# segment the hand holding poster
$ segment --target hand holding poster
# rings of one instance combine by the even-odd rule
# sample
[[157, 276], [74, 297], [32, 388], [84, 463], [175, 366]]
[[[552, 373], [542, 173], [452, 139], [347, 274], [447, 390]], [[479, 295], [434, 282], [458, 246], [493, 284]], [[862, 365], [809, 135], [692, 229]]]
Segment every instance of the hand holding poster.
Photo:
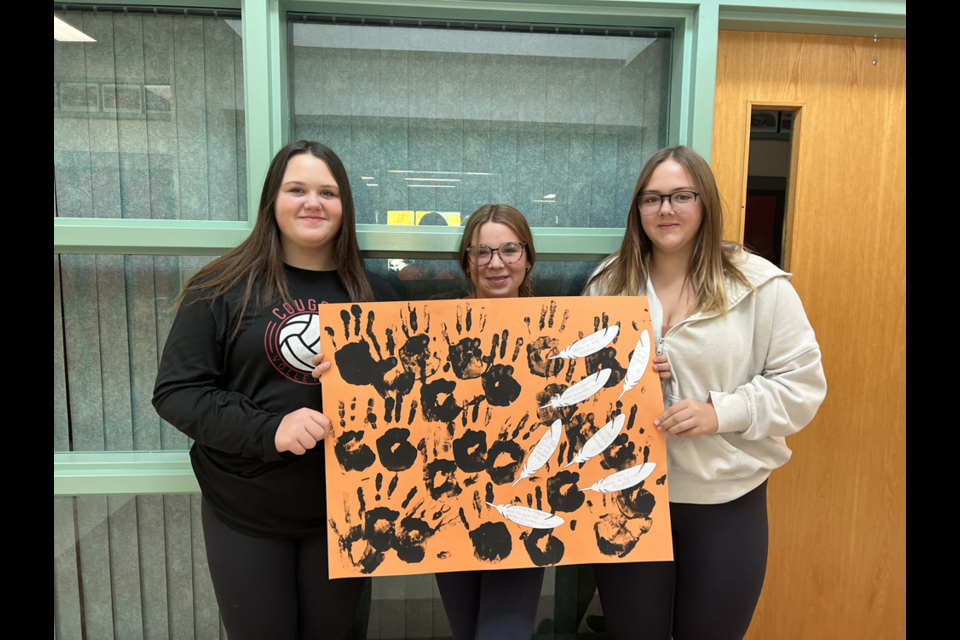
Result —
[[652, 368], [651, 328], [646, 298], [537, 299], [438, 301], [324, 306], [320, 311], [322, 350], [335, 365], [323, 378], [324, 408], [335, 424], [326, 440], [331, 578], [616, 562], [672, 560], [665, 439], [652, 425], [663, 410], [659, 376]]

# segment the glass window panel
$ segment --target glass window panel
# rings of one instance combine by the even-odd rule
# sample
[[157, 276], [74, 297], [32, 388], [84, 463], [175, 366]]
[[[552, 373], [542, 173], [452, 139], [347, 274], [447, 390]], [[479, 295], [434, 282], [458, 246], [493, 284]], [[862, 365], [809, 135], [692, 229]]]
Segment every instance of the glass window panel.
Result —
[[291, 19], [290, 83], [292, 88], [293, 138], [323, 141], [342, 157], [353, 184], [359, 223], [412, 226], [434, 211], [453, 227], [485, 203], [513, 204], [536, 227], [623, 227], [636, 179], [645, 161], [666, 144], [671, 50], [670, 33], [617, 30], [589, 34], [520, 32], [515, 25], [493, 32], [488, 25], [403, 27], [348, 24], [349, 20], [310, 22], [309, 16]]
[[[174, 304], [187, 281], [214, 258], [207, 257], [72, 255], [55, 256], [55, 367], [59, 359], [65, 361], [62, 378], [55, 375], [55, 451], [185, 450], [191, 443], [183, 434], [161, 420], [152, 407], [153, 390], [160, 356], [175, 315]], [[58, 307], [63, 309], [62, 324], [57, 315]], [[58, 414], [58, 402], [62, 403], [63, 413]]]
[[158, 637], [221, 638], [221, 627], [218, 608], [207, 566], [201, 523], [199, 495], [161, 496], [129, 496], [54, 497], [54, 565], [55, 569], [54, 622], [56, 637], [67, 638]]
[[[226, 638], [208, 569], [202, 526], [200, 495], [114, 496], [54, 497], [54, 637]], [[353, 637], [377, 640], [449, 639], [451, 632], [433, 575], [373, 579], [358, 608]], [[602, 628], [602, 616], [590, 567], [565, 567], [546, 571], [536, 626], [538, 639], [593, 638]], [[578, 620], [577, 612], [586, 612]]]
[[246, 220], [247, 214], [241, 24], [238, 13], [200, 15], [117, 7], [98, 7], [98, 11], [54, 11], [56, 16], [97, 41], [92, 43], [54, 42], [54, 162], [59, 217], [209, 220]]
[[[386, 280], [403, 300], [455, 299], [465, 297], [474, 291], [467, 282], [457, 261], [425, 260], [366, 260], [366, 268]], [[532, 277], [533, 288], [536, 295], [546, 297], [573, 297], [580, 296], [590, 276], [599, 264], [595, 262], [553, 262], [541, 261], [536, 264]]]

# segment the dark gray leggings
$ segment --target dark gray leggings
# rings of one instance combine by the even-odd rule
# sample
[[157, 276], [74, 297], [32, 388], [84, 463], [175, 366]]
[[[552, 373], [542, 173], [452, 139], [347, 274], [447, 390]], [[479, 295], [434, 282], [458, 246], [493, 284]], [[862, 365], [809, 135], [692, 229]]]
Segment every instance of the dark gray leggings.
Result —
[[514, 570], [450, 573], [437, 575], [437, 581], [455, 640], [530, 640], [534, 627], [544, 579], [544, 569], [516, 569]]
[[768, 550], [767, 483], [746, 496], [725, 505], [695, 505], [671, 504], [675, 555], [675, 563], [649, 563], [618, 565], [598, 565], [594, 567], [602, 602], [609, 640], [670, 640], [672, 634], [673, 640], [742, 640], [749, 628], [764, 584]]
[[202, 517], [209, 567], [222, 617], [230, 640], [342, 640], [351, 631], [357, 606], [365, 583], [364, 579], [355, 579], [331, 581], [328, 577], [327, 541], [326, 537], [297, 540], [269, 540], [250, 537], [237, 532], [225, 525], [204, 500], [202, 508]]

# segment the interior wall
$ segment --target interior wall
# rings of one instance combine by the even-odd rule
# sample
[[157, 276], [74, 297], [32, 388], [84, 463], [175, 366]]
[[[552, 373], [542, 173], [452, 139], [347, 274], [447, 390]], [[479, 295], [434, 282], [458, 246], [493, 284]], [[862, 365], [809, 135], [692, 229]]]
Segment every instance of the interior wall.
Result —
[[771, 477], [771, 553], [766, 588], [749, 637], [785, 640], [904, 638], [906, 631], [906, 40], [722, 31], [720, 38], [713, 164], [732, 215], [726, 231], [735, 238], [741, 223], [747, 101], [802, 105], [790, 269], [822, 348], [830, 392], [814, 424], [789, 441], [795, 459]]

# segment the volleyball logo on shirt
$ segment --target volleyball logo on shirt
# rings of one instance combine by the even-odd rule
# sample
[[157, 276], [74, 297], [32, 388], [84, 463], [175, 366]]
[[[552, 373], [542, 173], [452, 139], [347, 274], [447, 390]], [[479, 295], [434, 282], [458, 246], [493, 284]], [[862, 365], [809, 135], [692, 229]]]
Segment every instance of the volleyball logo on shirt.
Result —
[[314, 379], [310, 373], [314, 370], [313, 359], [320, 351], [320, 324], [315, 300], [300, 301], [277, 308], [272, 313], [281, 321], [268, 323], [265, 339], [265, 348], [273, 366], [288, 379], [301, 384], [317, 385], [319, 381]]

